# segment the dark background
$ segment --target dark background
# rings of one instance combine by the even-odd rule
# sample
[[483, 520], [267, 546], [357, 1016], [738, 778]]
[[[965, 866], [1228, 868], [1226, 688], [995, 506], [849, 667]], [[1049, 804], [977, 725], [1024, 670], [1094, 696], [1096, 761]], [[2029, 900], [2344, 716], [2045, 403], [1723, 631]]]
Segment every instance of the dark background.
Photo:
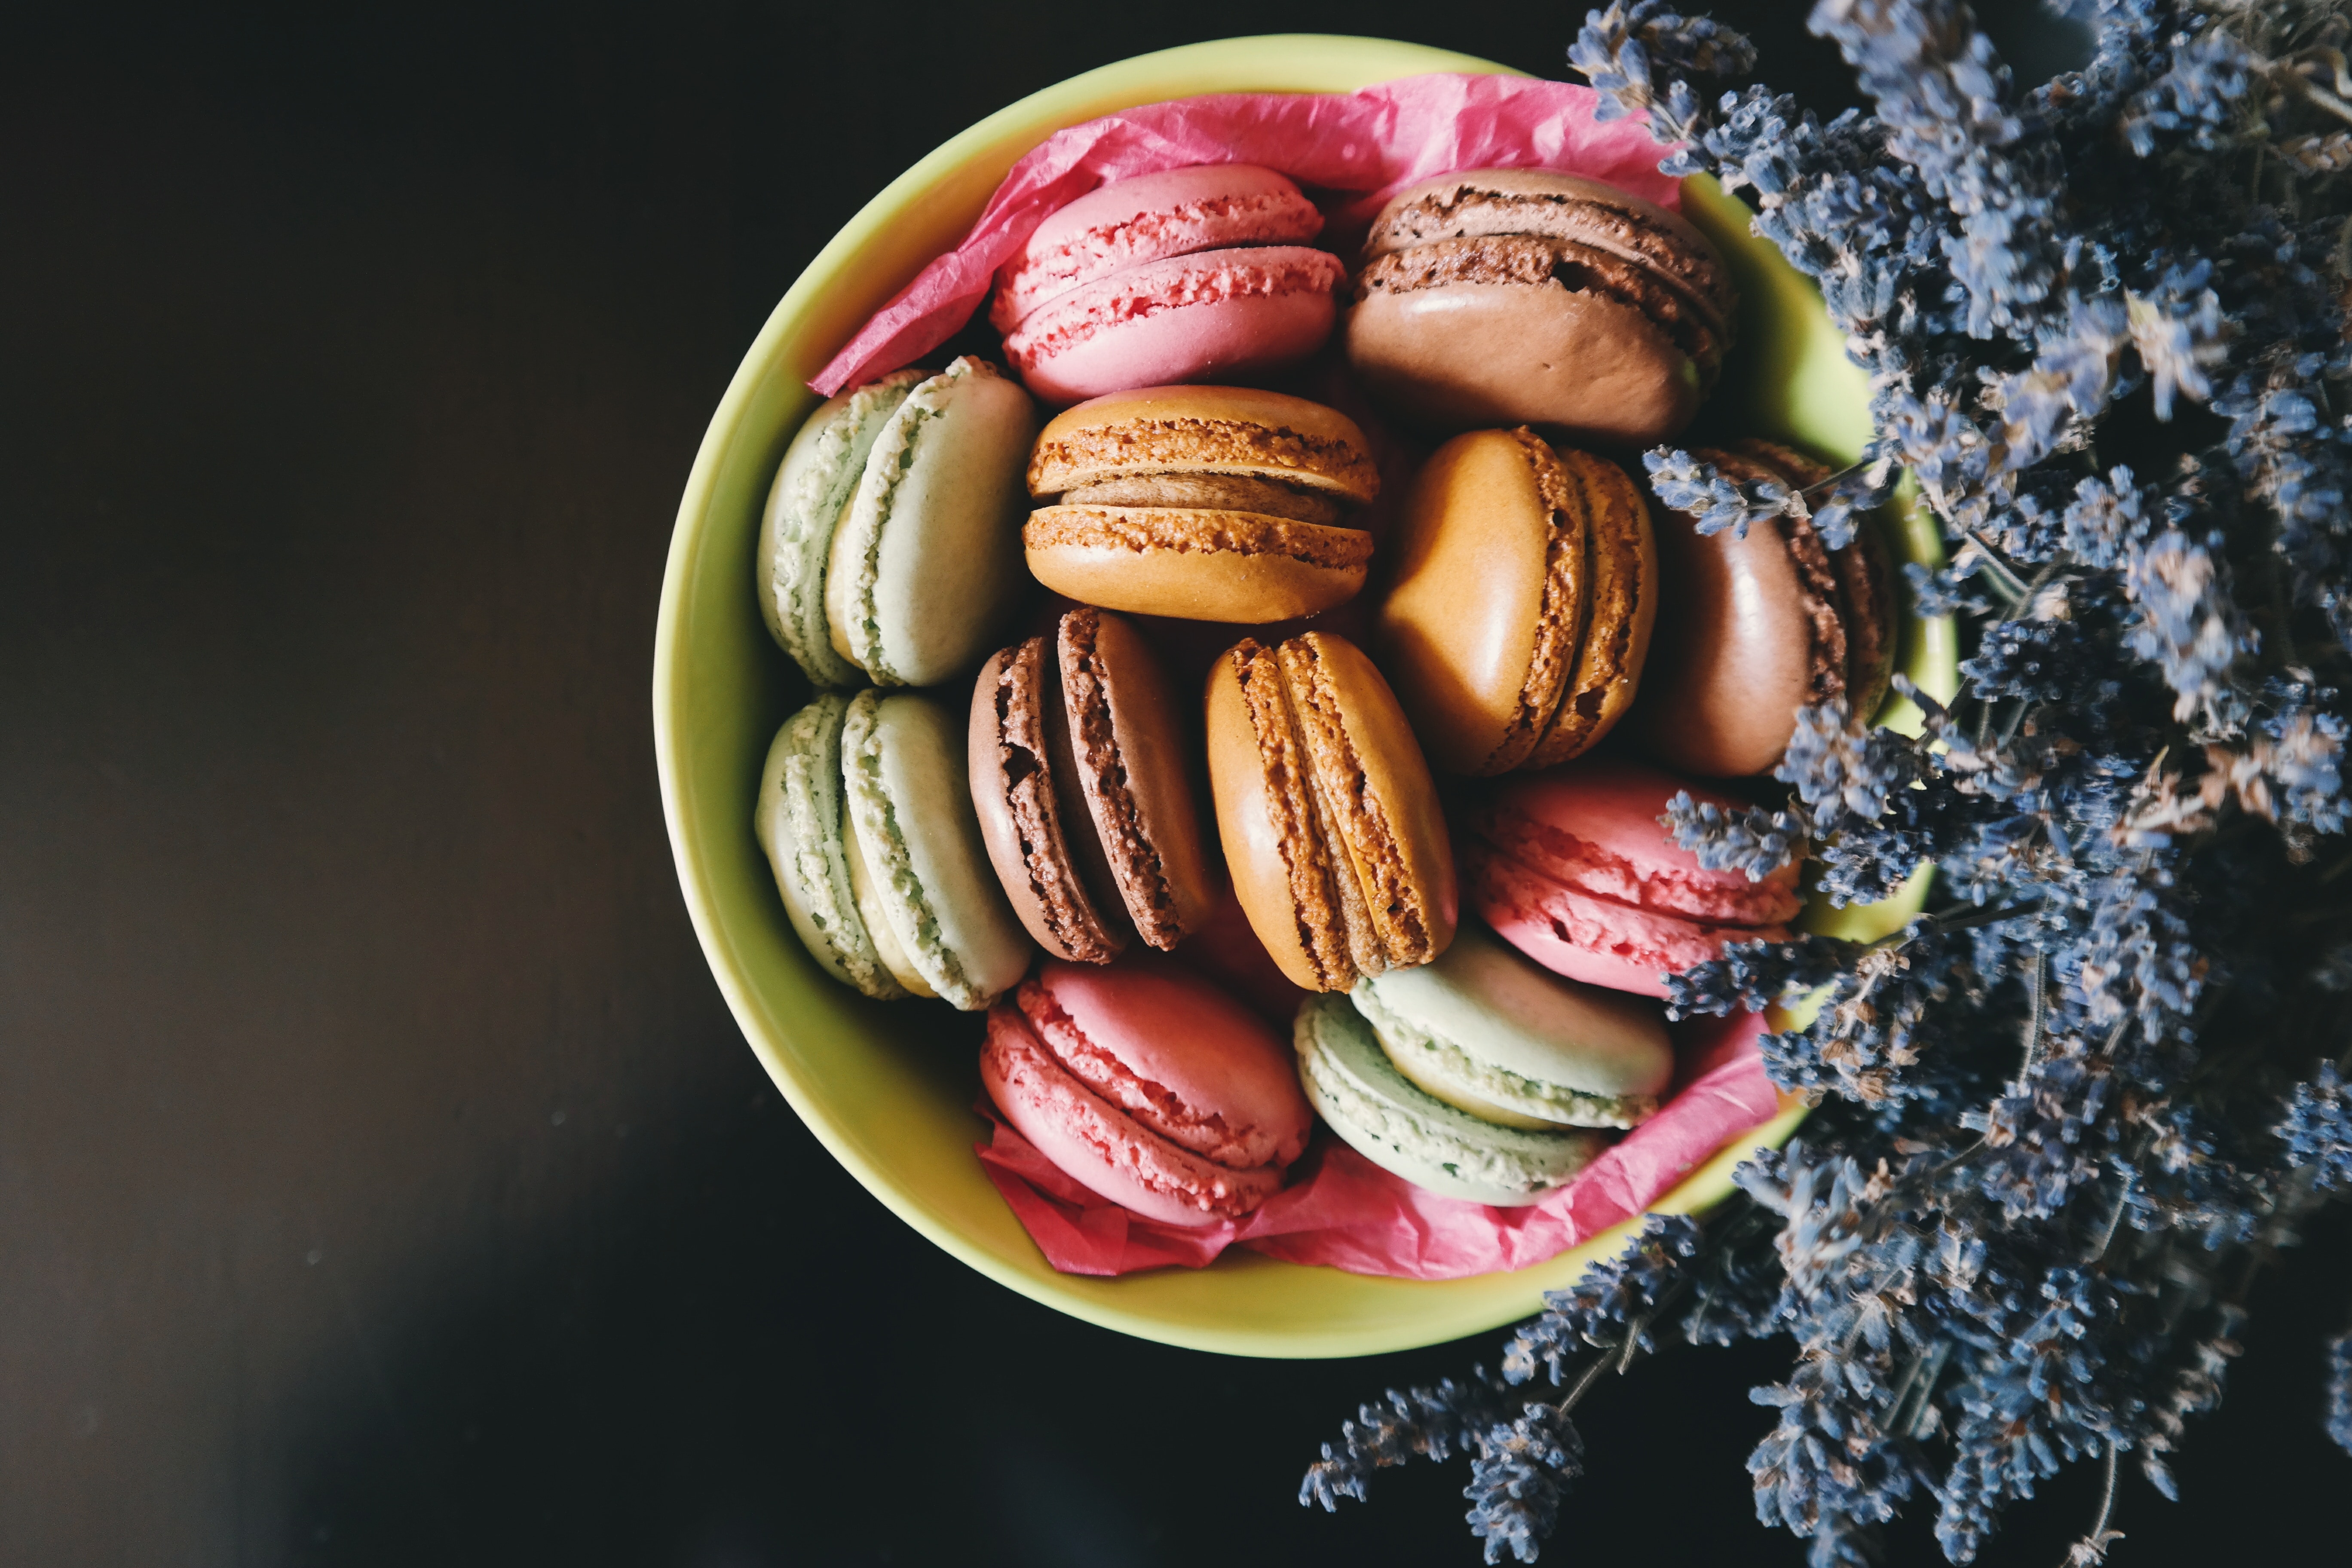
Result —
[[[224, 17], [14, 10], [0, 52], [0, 1559], [18, 1563], [1472, 1563], [1454, 1468], [1397, 1476], [1376, 1505], [1328, 1519], [1292, 1501], [1298, 1472], [1358, 1398], [1495, 1353], [1490, 1341], [1360, 1363], [1285, 1364], [1213, 1358], [1114, 1337], [991, 1286], [915, 1237], [830, 1162], [769, 1087], [723, 1008], [686, 922], [658, 812], [648, 723], [651, 630], [670, 519], [704, 422], [772, 303], [825, 238], [887, 180], [951, 133], [1024, 93], [1116, 58], [1205, 37], [1287, 29], [1388, 33], [1557, 73], [1573, 8], [1283, 4], [1188, 13], [1061, 4], [1025, 10], [738, 5], [285, 11]], [[1770, 1347], [1667, 1356], [1587, 1403], [1591, 1468], [1549, 1561], [1796, 1562], [1797, 1544], [1753, 1524], [1741, 1459], [1770, 1418], [1743, 1397], [1784, 1359]], [[2127, 1482], [2123, 1563], [2184, 1564], [2318, 1530], [2352, 1475], [2317, 1431], [2319, 1350], [2348, 1292], [2340, 1224], [2298, 1272], [2263, 1289], [2228, 1410], [2195, 1431], [2178, 1508]], [[1790, 6], [1754, 5], [1770, 76], [1834, 109], [1852, 86]], [[2093, 1504], [2080, 1474], [2021, 1513], [1990, 1560], [2053, 1563]], [[2044, 72], [2070, 38], [2028, 16], [2005, 39]], [[1918, 1521], [1897, 1534], [1903, 1561], [1929, 1559]]]

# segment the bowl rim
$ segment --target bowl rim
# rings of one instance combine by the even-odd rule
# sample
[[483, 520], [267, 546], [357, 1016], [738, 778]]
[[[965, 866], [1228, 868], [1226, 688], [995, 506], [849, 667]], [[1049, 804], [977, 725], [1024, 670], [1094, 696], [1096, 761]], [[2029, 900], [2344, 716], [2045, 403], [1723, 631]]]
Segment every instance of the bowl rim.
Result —
[[[1540, 1291], [1570, 1284], [1590, 1261], [1616, 1253], [1639, 1215], [1543, 1263], [1511, 1272], [1442, 1281], [1376, 1280], [1395, 1293], [1397, 1310], [1328, 1327], [1238, 1322], [1202, 1307], [1216, 1289], [1119, 1293], [1119, 1288], [1171, 1270], [1106, 1279], [1055, 1273], [1040, 1258], [1027, 1269], [980, 1245], [843, 1132], [766, 1031], [770, 1026], [706, 870], [710, 826], [689, 805], [682, 712], [688, 661], [682, 653], [694, 576], [722, 466], [743, 436], [745, 416], [762, 388], [787, 371], [783, 350], [800, 318], [841, 278], [852, 260], [906, 211], [974, 163], [1019, 142], [1014, 158], [1055, 130], [1126, 107], [1216, 91], [1339, 91], [1430, 71], [1525, 74], [1471, 56], [1400, 41], [1330, 35], [1271, 35], [1190, 45], [1121, 60], [1061, 81], [1007, 106], [941, 144], [869, 200], [816, 255], [784, 294], [745, 353], [710, 419], [683, 490], [666, 563], [655, 641], [653, 718], [661, 799], [683, 896], [702, 952], [732, 1016], [785, 1099], [831, 1155], [891, 1211], [960, 1260], [1034, 1300], [1100, 1326], [1170, 1344], [1229, 1353], [1285, 1358], [1360, 1355], [1433, 1344], [1512, 1322], [1538, 1310]], [[1753, 1147], [1782, 1143], [1806, 1112], [1802, 1103], [1785, 1100], [1780, 1115], [1718, 1152], [1650, 1208], [1649, 1213], [1692, 1213], [1711, 1206], [1733, 1191], [1731, 1170]], [[1237, 1248], [1195, 1278], [1306, 1268]], [[1920, 652], [1940, 669], [1957, 659], [1931, 623]], [[1521, 1280], [1516, 1289], [1462, 1291], [1459, 1286]], [[1712, 203], [1731, 201], [1710, 185]]]

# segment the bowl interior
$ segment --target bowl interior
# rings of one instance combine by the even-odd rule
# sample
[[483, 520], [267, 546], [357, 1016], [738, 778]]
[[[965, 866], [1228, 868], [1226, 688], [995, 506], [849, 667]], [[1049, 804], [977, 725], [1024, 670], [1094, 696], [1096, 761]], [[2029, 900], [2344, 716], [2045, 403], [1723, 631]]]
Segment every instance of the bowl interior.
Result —
[[[975, 1160], [978, 1021], [939, 1006], [876, 1004], [826, 980], [793, 935], [749, 826], [761, 762], [775, 729], [806, 694], [802, 679], [767, 636], [753, 596], [751, 563], [761, 504], [785, 443], [817, 399], [803, 384], [872, 312], [934, 257], [958, 244], [1013, 163], [1053, 131], [1136, 104], [1218, 91], [1343, 91], [1411, 74], [1506, 68], [1426, 47], [1353, 37], [1295, 36], [1227, 40], [1148, 55], [1080, 76], [1011, 106], [947, 143], [882, 192], [824, 248], [781, 301], [736, 374], [699, 449], [676, 521], [656, 637], [655, 731], [664, 805], [687, 903], [708, 959], [738, 1023], [788, 1101], [834, 1155], [898, 1216], [974, 1268], [1031, 1298], [1098, 1324], [1165, 1342], [1234, 1353], [1294, 1357], [1365, 1354], [1443, 1342], [1519, 1319], [1622, 1240], [1614, 1231], [1539, 1267], [1445, 1283], [1372, 1279], [1278, 1262], [1237, 1249], [1206, 1270], [1160, 1270], [1111, 1280], [1055, 1274], [1004, 1205]], [[1742, 410], [1742, 426], [1850, 460], [1868, 435], [1864, 387], [1808, 282], [1747, 231], [1747, 209], [1705, 180], [1685, 183], [1685, 211], [1730, 259], [1744, 295], [1739, 343], [1717, 405]], [[1707, 1206], [1729, 1191], [1729, 1168], [1754, 1145], [1784, 1140], [1802, 1112], [1794, 1107], [1696, 1172], [1657, 1207], [1673, 1213]], [[1903, 665], [1929, 690], [1948, 690], [1953, 657], [1948, 624], [1906, 626]], [[1891, 929], [1900, 911], [1848, 911], [1845, 929]], [[1896, 542], [1902, 555], [1935, 559], [1931, 530]]]

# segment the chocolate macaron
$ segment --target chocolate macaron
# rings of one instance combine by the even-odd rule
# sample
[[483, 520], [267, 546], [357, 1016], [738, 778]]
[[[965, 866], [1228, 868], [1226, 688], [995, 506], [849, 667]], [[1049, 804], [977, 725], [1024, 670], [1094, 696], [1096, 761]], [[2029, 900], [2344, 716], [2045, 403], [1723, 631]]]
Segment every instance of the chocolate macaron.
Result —
[[1447, 773], [1481, 775], [1549, 766], [1579, 755], [1608, 733], [1633, 701], [1649, 646], [1658, 592], [1657, 550], [1643, 493], [1626, 471], [1606, 458], [1553, 444], [1522, 427], [1466, 433], [1439, 447], [1418, 473], [1395, 541], [1395, 575], [1376, 616], [1383, 664], [1433, 766]]
[[1206, 921], [1221, 891], [1206, 851], [1186, 730], [1158, 661], [1135, 628], [1116, 616], [1086, 605], [1063, 615], [1055, 631], [1003, 649], [986, 661], [974, 689], [968, 736], [969, 780], [989, 857], [1021, 922], [1055, 957], [1084, 963], [1110, 963], [1136, 934], [1153, 948], [1171, 949]]
[[1407, 187], [1390, 201], [1370, 227], [1345, 323], [1348, 361], [1376, 396], [1409, 419], [1440, 430], [1526, 423], [1605, 446], [1640, 447], [1679, 433], [1714, 386], [1731, 342], [1737, 296], [1722, 260], [1698, 231], [1675, 214], [1601, 182], [1540, 170], [1489, 170], [1451, 174]]
[[[1652, 654], [1627, 727], [1646, 753], [1684, 772], [1723, 777], [1764, 773], [1777, 764], [1794, 731], [1797, 709], [1838, 700], [1864, 722], [1873, 717], [1888, 691], [1894, 659], [1894, 593], [1887, 549], [1871, 517], [1858, 517], [1852, 543], [1832, 552], [1805, 515], [1784, 515], [1734, 534], [1700, 535], [1691, 516], [1668, 512], [1656, 526], [1664, 584]], [[1830, 477], [1828, 468], [1783, 446], [1750, 440], [1695, 454], [1741, 484], [1769, 480], [1801, 490]]]
[[1453, 855], [1433, 782], [1404, 715], [1379, 670], [1355, 645], [1330, 634], [1310, 632], [1270, 647], [1247, 638], [1217, 658], [1206, 692], [1209, 769], [1220, 834], [1238, 901], [1261, 943], [1293, 984], [1315, 991], [1346, 991], [1365, 976], [1427, 963], [1444, 952], [1454, 937], [1459, 901]]
[[1364, 582], [1374, 541], [1345, 520], [1379, 491], [1378, 471], [1363, 433], [1345, 415], [1304, 399], [1238, 386], [1169, 386], [1111, 394], [1065, 411], [1047, 425], [1035, 444], [1028, 471], [1029, 491], [1042, 502], [1022, 531], [1029, 567], [1046, 586], [1081, 602], [1132, 613], [1241, 624], [1265, 624], [1326, 610], [1352, 597]]

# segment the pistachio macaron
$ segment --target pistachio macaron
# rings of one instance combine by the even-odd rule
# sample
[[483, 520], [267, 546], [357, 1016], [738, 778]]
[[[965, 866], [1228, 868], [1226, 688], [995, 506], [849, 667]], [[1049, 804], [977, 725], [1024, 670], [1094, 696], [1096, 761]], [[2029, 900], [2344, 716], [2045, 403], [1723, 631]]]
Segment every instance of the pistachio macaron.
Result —
[[1284, 620], [1334, 607], [1361, 589], [1373, 551], [1372, 536], [1346, 520], [1379, 492], [1376, 464], [1360, 428], [1335, 409], [1285, 395], [1239, 386], [1162, 386], [1110, 394], [1064, 411], [1040, 433], [1027, 469], [1028, 491], [1040, 502], [1021, 532], [1030, 571], [1047, 587], [1081, 602], [1123, 612], [1249, 625]]
[[1170, 950], [1208, 921], [1222, 889], [1207, 849], [1194, 784], [1198, 739], [1149, 645], [1129, 622], [1090, 605], [1061, 616], [1053, 632], [1002, 649], [983, 665], [972, 695], [968, 739], [970, 788], [992, 862], [1016, 914], [1038, 943], [1056, 958], [1095, 963], [1110, 962], [1138, 935], [1151, 947]]
[[1034, 404], [1023, 388], [985, 362], [965, 356], [940, 373], [899, 371], [826, 401], [803, 424], [780, 466], [761, 520], [755, 586], [771, 633], [819, 687], [929, 685], [969, 670], [998, 636], [1026, 586], [1017, 539], [1025, 507], [1021, 477], [1036, 425]]
[[1652, 1002], [1554, 975], [1474, 924], [1464, 925], [1446, 952], [1429, 964], [1360, 980], [1350, 995], [1397, 1069], [1423, 1091], [1483, 1121], [1539, 1131], [1566, 1126], [1631, 1128], [1653, 1116], [1674, 1073], [1674, 1056], [1660, 1009]]
[[1408, 723], [1384, 678], [1359, 647], [1336, 635], [1311, 631], [1272, 647], [1247, 638], [1219, 656], [1209, 674], [1206, 695], [1208, 762], [1217, 824], [1237, 900], [1265, 951], [1292, 983], [1313, 991], [1347, 991], [1365, 975], [1429, 963], [1453, 942], [1459, 905], [1454, 863], [1434, 784]]
[[1483, 1120], [1430, 1095], [1404, 1077], [1383, 1050], [1371, 1025], [1344, 996], [1320, 995], [1302, 1004], [1293, 1028], [1301, 1084], [1312, 1107], [1339, 1137], [1368, 1160], [1414, 1184], [1441, 1195], [1500, 1206], [1524, 1206], [1567, 1184], [1608, 1145], [1607, 1134], [1578, 1130], [1534, 1131]]
[[1639, 447], [1680, 432], [1712, 390], [1731, 342], [1737, 299], [1727, 269], [1708, 241], [1679, 216], [1601, 182], [1543, 170], [1483, 170], [1444, 175], [1399, 191], [1370, 225], [1344, 326], [1348, 361], [1375, 396], [1410, 420], [1444, 430], [1526, 423], [1608, 447]]
[[[1665, 512], [1656, 525], [1664, 593], [1641, 692], [1625, 727], [1647, 754], [1684, 773], [1725, 777], [1761, 773], [1776, 766], [1793, 734], [1797, 709], [1835, 700], [1864, 722], [1874, 715], [1888, 691], [1895, 651], [1894, 590], [1887, 550], [1873, 518], [1860, 517], [1851, 543], [1832, 552], [1806, 516], [1785, 514], [1745, 531], [1702, 535], [1690, 515]], [[1771, 480], [1793, 490], [1829, 478], [1828, 468], [1790, 448], [1759, 440], [1694, 453], [1738, 482]]]
[[770, 749], [755, 810], [754, 831], [769, 856], [787, 916], [810, 953], [831, 976], [875, 997], [938, 996], [966, 1011], [982, 1008], [1023, 976], [1034, 952], [992, 874], [967, 788], [961, 719], [935, 698], [920, 693], [886, 694], [868, 689], [852, 697], [824, 692], [785, 722]]
[[1440, 446], [1417, 474], [1395, 539], [1393, 576], [1376, 615], [1377, 647], [1433, 765], [1446, 773], [1479, 775], [1551, 766], [1579, 755], [1608, 733], [1633, 702], [1649, 647], [1658, 598], [1658, 553], [1643, 494], [1626, 471], [1609, 459], [1548, 441], [1525, 426], [1463, 434]]

